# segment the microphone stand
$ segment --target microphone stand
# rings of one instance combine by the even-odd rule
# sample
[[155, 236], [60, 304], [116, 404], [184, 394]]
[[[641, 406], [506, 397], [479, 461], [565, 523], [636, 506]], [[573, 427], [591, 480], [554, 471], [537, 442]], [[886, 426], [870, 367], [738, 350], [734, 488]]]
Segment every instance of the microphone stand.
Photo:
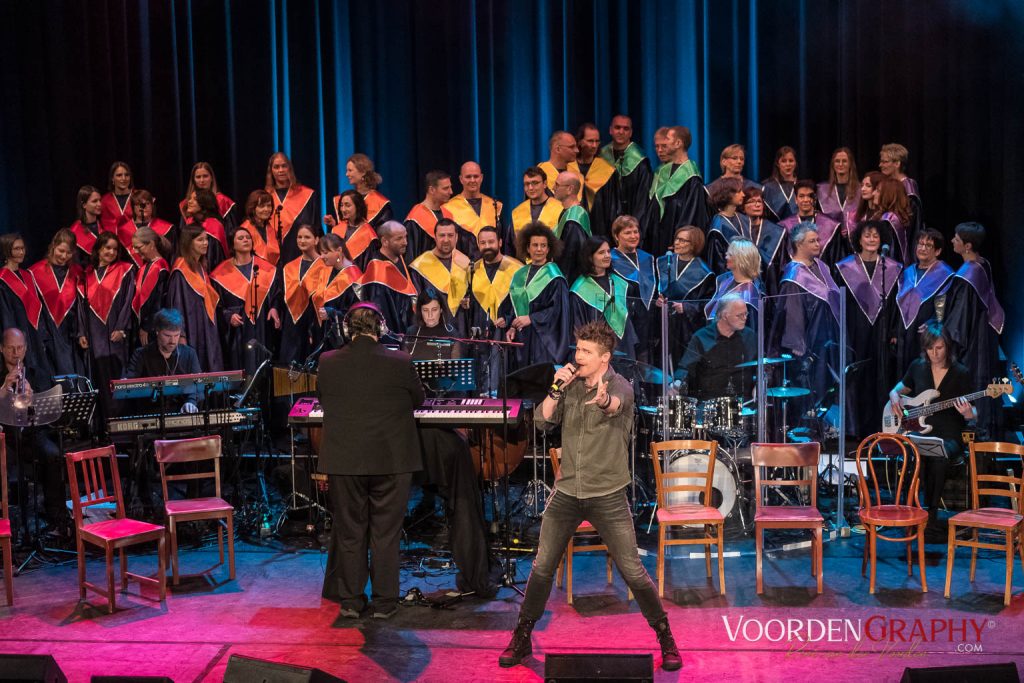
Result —
[[[80, 281], [82, 285], [82, 291], [84, 302], [84, 306], [79, 317], [82, 325], [82, 331], [87, 343], [87, 349], [85, 349], [85, 363], [87, 376], [93, 378], [93, 370], [92, 355], [94, 350], [90, 330], [90, 326], [88, 318], [90, 310], [88, 290], [88, 281], [87, 268], [83, 267], [80, 272]], [[90, 421], [88, 425], [91, 437], [96, 438], [95, 422], [97, 411], [93, 411], [90, 417]]]

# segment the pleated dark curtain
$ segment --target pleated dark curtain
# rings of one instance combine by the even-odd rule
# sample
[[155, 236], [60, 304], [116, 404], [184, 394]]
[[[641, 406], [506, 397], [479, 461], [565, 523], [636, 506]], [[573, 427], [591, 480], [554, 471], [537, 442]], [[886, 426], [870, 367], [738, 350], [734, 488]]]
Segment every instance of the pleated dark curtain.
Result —
[[[911, 149], [910, 173], [920, 181], [928, 222], [948, 233], [959, 220], [978, 218], [993, 232], [996, 245], [1015, 248], [1024, 174], [1020, 163], [1023, 5], [1013, 0], [471, 0], [336, 2], [304, 0], [71, 0], [0, 3], [2, 181], [0, 185], [0, 229], [26, 232], [35, 256], [55, 229], [74, 220], [74, 191], [85, 182], [105, 186], [109, 162], [119, 158], [132, 164], [138, 185], [154, 191], [161, 215], [172, 218], [192, 162], [211, 161], [223, 189], [238, 201], [263, 182], [267, 157], [276, 148], [288, 152], [302, 181], [320, 190], [321, 202], [346, 186], [341, 165], [354, 150], [370, 154], [384, 178], [383, 189], [401, 214], [422, 195], [422, 174], [435, 167], [456, 173], [462, 160], [477, 158], [485, 169], [485, 190], [511, 202], [521, 197], [521, 171], [546, 156], [550, 132], [593, 119], [603, 131], [614, 112], [633, 115], [637, 141], [650, 151], [652, 132], [660, 125], [685, 124], [695, 133], [692, 153], [709, 179], [717, 175], [719, 149], [735, 141], [747, 145], [747, 175], [766, 176], [776, 146], [796, 146], [802, 175], [823, 178], [831, 151], [842, 144], [853, 148], [860, 170], [875, 168], [880, 144], [897, 140]], [[989, 249], [1000, 274], [1024, 267], [1018, 248]], [[1014, 331], [1023, 308], [1007, 295], [1008, 279], [1001, 287]]]

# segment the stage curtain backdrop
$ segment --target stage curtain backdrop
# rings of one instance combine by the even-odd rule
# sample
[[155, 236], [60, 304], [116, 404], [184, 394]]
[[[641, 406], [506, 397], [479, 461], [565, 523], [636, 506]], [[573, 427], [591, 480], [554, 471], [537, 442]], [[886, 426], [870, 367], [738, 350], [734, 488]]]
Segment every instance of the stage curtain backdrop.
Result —
[[1022, 212], [1022, 113], [1024, 5], [1013, 0], [856, 0], [518, 0], [323, 2], [308, 0], [71, 0], [0, 3], [2, 50], [0, 230], [26, 233], [32, 258], [38, 257], [53, 231], [74, 221], [74, 192], [86, 182], [104, 189], [111, 160], [129, 161], [138, 184], [157, 195], [159, 216], [173, 219], [194, 161], [212, 162], [222, 189], [241, 204], [249, 191], [263, 185], [267, 156], [277, 148], [291, 155], [299, 178], [319, 191], [321, 204], [346, 186], [342, 168], [347, 155], [359, 150], [373, 157], [400, 218], [422, 195], [423, 173], [437, 167], [457, 174], [461, 161], [477, 158], [485, 170], [484, 190], [510, 203], [521, 200], [521, 170], [546, 157], [550, 132], [594, 120], [604, 132], [614, 112], [633, 115], [636, 141], [652, 153], [652, 132], [660, 125], [687, 124], [695, 135], [691, 153], [709, 180], [717, 176], [719, 150], [734, 141], [747, 145], [747, 176], [766, 176], [776, 146], [796, 146], [801, 176], [824, 178], [832, 149], [851, 146], [861, 172], [876, 167], [879, 145], [896, 140], [911, 149], [910, 172], [921, 183], [927, 221], [948, 235], [958, 220], [980, 219], [994, 235], [987, 251], [995, 264], [1008, 317], [1007, 354], [1019, 361], [1024, 355], [1020, 305], [1007, 275], [1024, 269], [1017, 224]]

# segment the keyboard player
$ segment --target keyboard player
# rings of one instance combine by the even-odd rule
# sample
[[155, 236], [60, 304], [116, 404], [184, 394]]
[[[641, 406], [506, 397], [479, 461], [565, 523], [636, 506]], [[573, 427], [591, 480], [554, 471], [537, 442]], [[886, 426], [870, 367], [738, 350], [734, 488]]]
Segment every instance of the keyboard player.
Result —
[[[149, 344], [136, 350], [129, 362], [126, 372], [126, 379], [194, 374], [202, 372], [197, 353], [192, 347], [180, 343], [183, 326], [183, 316], [175, 309], [160, 309], [153, 318], [154, 333]], [[198, 389], [194, 388], [182, 396], [169, 396], [164, 398], [164, 405], [167, 412], [197, 413], [200, 400]], [[132, 412], [141, 413], [153, 412], [160, 409], [159, 405], [154, 404], [147, 407], [137, 405], [139, 409]]]

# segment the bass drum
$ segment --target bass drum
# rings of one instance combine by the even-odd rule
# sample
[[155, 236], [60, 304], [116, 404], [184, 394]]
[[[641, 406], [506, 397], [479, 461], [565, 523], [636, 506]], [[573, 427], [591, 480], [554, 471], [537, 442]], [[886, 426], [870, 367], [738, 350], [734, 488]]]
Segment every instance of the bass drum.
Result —
[[[740, 506], [745, 504], [737, 477], [721, 459], [716, 459], [712, 480], [712, 498], [711, 502], [703, 501], [703, 492], [679, 491], [666, 493], [666, 502], [669, 506], [698, 503], [717, 508], [726, 520], [726, 529], [733, 528], [742, 530], [743, 523], [740, 513]], [[701, 452], [674, 451], [666, 455], [666, 473], [688, 472], [707, 472], [709, 454]]]

